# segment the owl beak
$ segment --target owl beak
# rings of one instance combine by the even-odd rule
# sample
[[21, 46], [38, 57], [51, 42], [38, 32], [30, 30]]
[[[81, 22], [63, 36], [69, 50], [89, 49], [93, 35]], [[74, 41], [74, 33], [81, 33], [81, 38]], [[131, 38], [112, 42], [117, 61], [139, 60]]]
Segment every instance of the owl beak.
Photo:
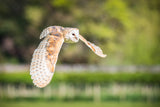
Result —
[[75, 35], [75, 39], [78, 40], [78, 39]]

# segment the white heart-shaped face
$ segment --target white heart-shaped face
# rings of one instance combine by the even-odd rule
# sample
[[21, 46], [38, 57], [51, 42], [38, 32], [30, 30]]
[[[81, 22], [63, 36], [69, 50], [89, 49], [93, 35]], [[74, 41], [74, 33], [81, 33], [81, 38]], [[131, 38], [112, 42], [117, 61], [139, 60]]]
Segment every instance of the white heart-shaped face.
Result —
[[65, 28], [64, 39], [65, 37], [65, 42], [74, 43], [79, 41], [79, 30], [76, 28]]

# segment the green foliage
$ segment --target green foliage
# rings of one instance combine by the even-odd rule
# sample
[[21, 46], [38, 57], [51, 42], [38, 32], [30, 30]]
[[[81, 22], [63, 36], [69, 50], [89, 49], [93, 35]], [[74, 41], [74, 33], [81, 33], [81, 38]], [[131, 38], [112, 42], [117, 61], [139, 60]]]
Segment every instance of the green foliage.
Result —
[[[146, 73], [117, 73], [113, 74], [107, 73], [56, 73], [53, 78], [51, 82], [54, 83], [64, 82], [68, 83], [79, 84], [89, 84], [98, 83], [102, 84], [118, 82], [119, 83], [133, 83], [156, 84], [160, 84], [160, 74]], [[32, 81], [30, 76], [29, 73], [3, 73], [5, 74], [0, 74], [0, 83], [19, 83], [32, 84]]]
[[88, 33], [89, 31], [91, 35], [95, 36], [99, 39], [104, 39], [109, 38], [107, 39], [112, 39], [115, 35], [112, 29], [111, 29], [107, 26], [103, 24], [98, 24], [91, 22], [87, 24], [89, 25], [86, 27], [88, 27], [87, 31], [88, 29]]
[[51, 0], [51, 5], [52, 3], [53, 7], [66, 9], [71, 8], [72, 4], [73, 6], [73, 1], [71, 0]]
[[111, 18], [115, 18], [115, 20], [117, 20], [119, 22], [126, 28], [130, 27], [131, 23], [132, 24], [130, 19], [129, 19], [131, 15], [130, 14], [130, 9], [127, 4], [127, 3], [123, 1], [125, 0], [112, 1], [114, 0], [107, 0], [104, 5], [104, 10], [108, 13]]
[[[20, 1], [18, 2], [6, 0], [0, 4], [0, 37], [1, 41], [0, 50], [2, 57], [0, 57], [0, 62], [2, 63], [7, 62], [11, 63], [14, 61], [8, 60], [12, 57], [18, 59], [19, 63], [25, 62], [29, 63], [34, 49], [35, 49], [39, 42], [38, 39], [41, 32], [43, 28], [53, 25], [67, 26], [72, 27], [76, 27], [80, 29], [80, 33], [86, 38], [90, 41], [100, 46], [108, 56], [107, 58], [101, 60], [95, 55], [90, 51], [88, 51], [85, 45], [80, 44], [76, 49], [72, 46], [68, 48], [70, 52], [74, 53], [75, 56], [79, 56], [78, 60], [74, 57], [70, 57], [71, 54], [68, 54], [67, 51], [63, 51], [63, 54], [60, 54], [61, 59], [58, 61], [61, 63], [96, 63], [112, 65], [128, 65], [132, 64], [143, 65], [151, 65], [160, 64], [160, 49], [159, 47], [160, 43], [159, 30], [160, 26], [159, 22], [160, 12], [159, 8], [160, 2], [157, 0], [140, 0], [136, 1], [130, 0], [127, 1], [123, 0], [92, 0], [88, 1], [84, 0], [50, 0], [47, 2], [44, 0], [36, 1], [38, 0], [34, 0]], [[11, 38], [13, 42], [13, 49], [15, 53], [13, 53], [4, 48], [4, 41], [7, 37]], [[81, 52], [79, 55], [79, 48], [80, 48]], [[67, 47], [63, 47], [62, 50], [65, 48]]]
[[26, 7], [25, 11], [26, 9], [25, 15], [26, 19], [30, 22], [31, 26], [39, 26], [39, 24], [41, 24], [42, 19], [44, 15], [44, 10], [42, 8], [34, 6], [35, 7], [31, 6], [26, 6], [25, 9]]

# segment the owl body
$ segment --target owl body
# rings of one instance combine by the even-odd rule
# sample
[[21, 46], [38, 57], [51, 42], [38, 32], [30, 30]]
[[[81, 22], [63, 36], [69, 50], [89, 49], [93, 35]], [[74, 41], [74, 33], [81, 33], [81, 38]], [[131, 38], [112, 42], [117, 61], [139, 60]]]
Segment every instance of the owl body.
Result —
[[33, 80], [34, 85], [35, 85], [40, 88], [42, 88], [49, 84], [54, 74], [56, 64], [58, 57], [58, 55], [62, 46], [63, 42], [71, 43], [75, 43], [79, 41], [79, 39], [83, 41], [90, 49], [98, 55], [102, 57], [106, 57], [105, 56], [100, 48], [92, 43], [91, 43], [84, 38], [79, 34], [79, 30], [76, 28], [68, 28], [70, 27], [65, 28], [60, 26], [50, 26], [43, 30], [40, 36], [40, 39], [44, 38], [40, 43], [37, 49], [35, 49], [31, 63], [30, 70], [31, 79]]

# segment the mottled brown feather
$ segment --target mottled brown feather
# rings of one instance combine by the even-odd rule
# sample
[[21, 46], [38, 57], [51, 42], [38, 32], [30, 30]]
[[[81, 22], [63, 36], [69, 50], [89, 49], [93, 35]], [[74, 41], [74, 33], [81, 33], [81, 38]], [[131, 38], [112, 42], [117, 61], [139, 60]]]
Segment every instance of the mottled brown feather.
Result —
[[48, 63], [48, 67], [50, 68], [51, 72], [54, 72], [56, 61], [57, 63], [58, 55], [59, 54], [63, 41], [64, 43], [63, 36], [63, 35], [58, 36], [52, 35], [50, 35], [48, 39], [48, 44], [46, 45], [46, 49], [48, 54], [46, 56], [46, 60], [49, 60], [47, 61]]

